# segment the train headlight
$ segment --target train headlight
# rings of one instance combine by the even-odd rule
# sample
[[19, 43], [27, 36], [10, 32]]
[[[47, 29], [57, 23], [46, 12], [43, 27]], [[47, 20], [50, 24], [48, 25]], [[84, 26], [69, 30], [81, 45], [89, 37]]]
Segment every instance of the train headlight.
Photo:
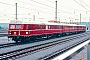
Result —
[[12, 32], [8, 33], [11, 34], [11, 33]]
[[28, 32], [25, 33], [28, 34]]
[[20, 33], [19, 34], [20, 36]]
[[11, 35], [11, 31], [9, 31], [10, 36]]
[[16, 35], [16, 32], [14, 32], [14, 35]]

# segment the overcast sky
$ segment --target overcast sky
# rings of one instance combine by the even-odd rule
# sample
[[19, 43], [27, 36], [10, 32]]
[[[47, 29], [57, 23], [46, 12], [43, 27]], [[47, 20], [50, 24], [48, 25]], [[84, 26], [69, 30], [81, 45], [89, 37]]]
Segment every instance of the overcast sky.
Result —
[[[15, 10], [16, 12], [15, 8], [15, 4], [16, 2], [18, 7], [17, 8], [18, 17], [18, 20], [33, 20], [33, 16], [35, 15], [35, 20], [38, 21], [44, 21], [51, 20], [55, 20], [55, 2], [56, 0], [0, 0], [0, 22], [9, 22], [11, 20], [15, 20]], [[84, 22], [86, 21], [87, 22], [89, 21], [90, 17], [89, 18], [90, 14], [90, 0], [57, 0], [57, 5], [58, 11], [57, 9], [58, 13], [58, 17], [57, 15], [58, 19], [56, 20], [60, 20], [62, 22], [70, 22], [70, 20], [73, 22], [79, 22], [80, 20], [80, 13], [81, 15], [81, 21]]]

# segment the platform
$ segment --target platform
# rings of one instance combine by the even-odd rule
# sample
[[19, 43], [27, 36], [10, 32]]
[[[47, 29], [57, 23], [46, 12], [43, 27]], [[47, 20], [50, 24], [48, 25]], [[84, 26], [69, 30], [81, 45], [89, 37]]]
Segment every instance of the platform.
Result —
[[64, 53], [60, 55], [53, 59], [51, 60], [62, 60], [69, 56], [69, 55], [73, 54], [73, 53], [81, 48], [86, 45], [90, 42], [90, 40], [87, 41], [81, 44], [76, 47], [75, 47]]
[[8, 42], [8, 37], [6, 36], [2, 36], [4, 37], [0, 37], [0, 44], [5, 44], [14, 42], [15, 41], [9, 40]]
[[0, 37], [4, 36], [8, 36], [8, 33], [0, 33]]

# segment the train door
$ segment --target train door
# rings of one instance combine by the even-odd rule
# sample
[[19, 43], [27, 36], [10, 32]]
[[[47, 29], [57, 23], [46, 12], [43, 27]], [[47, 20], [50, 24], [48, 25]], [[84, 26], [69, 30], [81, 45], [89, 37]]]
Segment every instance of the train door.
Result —
[[46, 25], [46, 30], [48, 30], [48, 25]]
[[64, 25], [62, 25], [62, 33], [63, 33], [65, 29]]

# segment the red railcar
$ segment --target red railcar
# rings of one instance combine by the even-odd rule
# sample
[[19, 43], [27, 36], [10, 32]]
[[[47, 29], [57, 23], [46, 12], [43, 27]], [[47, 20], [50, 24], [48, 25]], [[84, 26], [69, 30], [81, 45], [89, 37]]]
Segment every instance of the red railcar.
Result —
[[78, 33], [83, 32], [87, 31], [86, 30], [86, 26], [84, 25], [69, 24], [57, 23], [48, 23], [50, 22], [46, 23], [32, 21], [28, 22], [17, 21], [14, 21], [10, 22], [8, 29], [8, 38], [13, 38], [11, 39], [17, 42], [20, 41], [22, 42], [27, 41], [31, 41], [37, 38], [44, 38], [42, 37], [47, 38], [54, 36], [61, 36], [65, 35]]

